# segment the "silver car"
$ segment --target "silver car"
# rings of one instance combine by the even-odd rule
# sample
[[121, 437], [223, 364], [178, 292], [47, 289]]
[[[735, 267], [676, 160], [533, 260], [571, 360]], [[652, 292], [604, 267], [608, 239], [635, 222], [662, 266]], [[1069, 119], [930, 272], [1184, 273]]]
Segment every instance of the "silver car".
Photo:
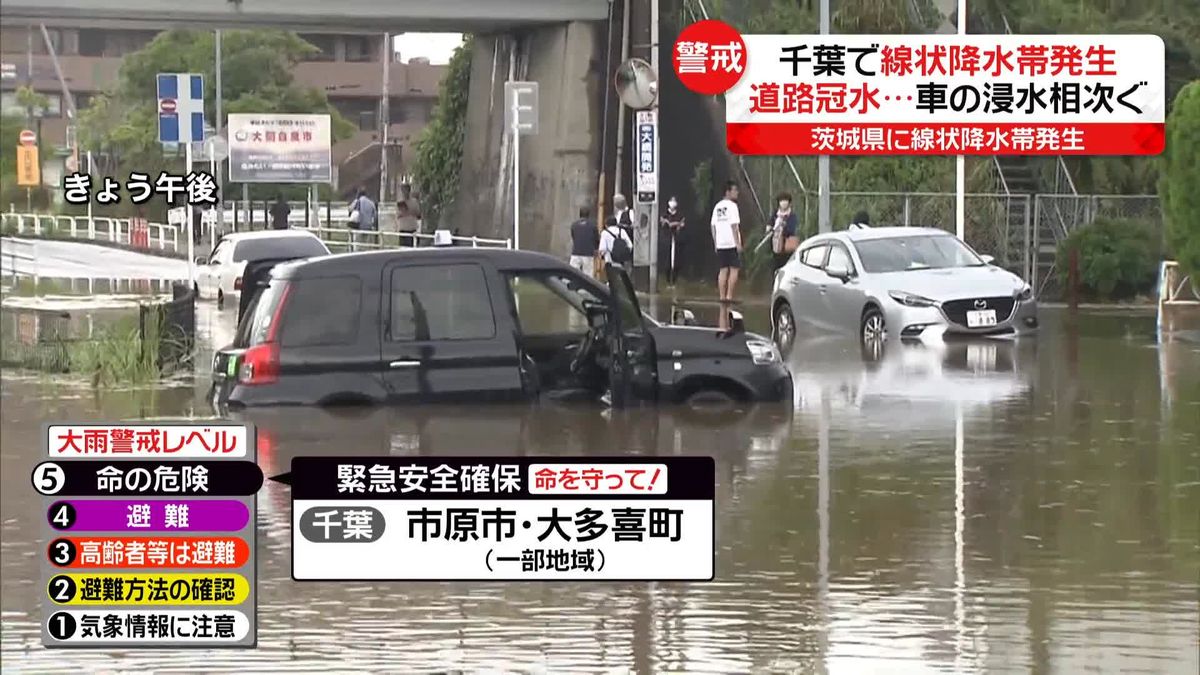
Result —
[[776, 272], [771, 301], [773, 335], [781, 348], [789, 349], [800, 323], [821, 330], [856, 334], [864, 348], [892, 336], [910, 340], [944, 335], [1023, 335], [1037, 330], [1037, 306], [1030, 286], [1014, 274], [991, 264], [992, 257], [979, 255], [960, 239], [941, 229], [918, 227], [879, 227], [854, 226], [849, 230], [817, 235], [802, 242], [788, 262]]

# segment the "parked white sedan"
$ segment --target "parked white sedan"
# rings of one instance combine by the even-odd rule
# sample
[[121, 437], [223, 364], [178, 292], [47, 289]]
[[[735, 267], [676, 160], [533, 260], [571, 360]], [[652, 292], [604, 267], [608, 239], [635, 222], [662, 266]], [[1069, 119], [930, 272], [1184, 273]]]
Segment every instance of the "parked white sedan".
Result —
[[267, 230], [251, 232], [225, 234], [216, 244], [210, 256], [197, 256], [196, 291], [200, 299], [215, 299], [220, 307], [229, 299], [236, 304], [240, 296], [242, 275], [247, 262], [274, 258], [290, 259], [323, 256], [331, 253], [326, 245], [315, 235], [305, 230]]

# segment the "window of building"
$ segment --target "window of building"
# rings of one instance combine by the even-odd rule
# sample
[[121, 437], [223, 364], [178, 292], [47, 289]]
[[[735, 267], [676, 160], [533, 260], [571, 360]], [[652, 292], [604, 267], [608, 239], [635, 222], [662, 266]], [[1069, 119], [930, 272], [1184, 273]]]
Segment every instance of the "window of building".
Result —
[[336, 51], [335, 36], [316, 34], [302, 34], [300, 37], [321, 51], [309, 56], [304, 60], [313, 61], [334, 61], [336, 57]]
[[292, 347], [352, 344], [356, 341], [361, 303], [361, 282], [355, 275], [337, 277], [306, 279], [293, 282], [281, 328], [280, 339], [283, 347]]
[[365, 131], [373, 131], [377, 130], [377, 115], [375, 111], [360, 111], [358, 114], [358, 121], [359, 129]]
[[[7, 116], [11, 115], [23, 118], [27, 117], [27, 110], [18, 101], [16, 91], [5, 91], [0, 94], [0, 112]], [[46, 97], [48, 103], [45, 107], [33, 110], [35, 117], [46, 119], [53, 118], [58, 118], [62, 116], [62, 106], [61, 95], [43, 92], [37, 92]]]
[[361, 62], [373, 60], [373, 51], [371, 47], [371, 40], [365, 36], [344, 36], [345, 52], [345, 61]]
[[419, 341], [492, 339], [496, 334], [495, 319], [483, 269], [475, 264], [456, 264], [452, 265], [407, 267], [395, 268], [391, 275], [389, 337], [392, 341]]

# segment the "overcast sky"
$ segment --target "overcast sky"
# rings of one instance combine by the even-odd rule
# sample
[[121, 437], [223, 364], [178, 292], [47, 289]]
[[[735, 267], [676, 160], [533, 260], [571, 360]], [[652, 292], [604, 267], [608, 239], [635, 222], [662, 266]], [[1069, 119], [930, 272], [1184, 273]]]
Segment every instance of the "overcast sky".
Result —
[[462, 43], [463, 36], [459, 33], [407, 33], [398, 35], [394, 39], [394, 48], [400, 55], [401, 61], [407, 61], [411, 58], [423, 56], [429, 59], [432, 64], [444, 64], [449, 62], [455, 48]]

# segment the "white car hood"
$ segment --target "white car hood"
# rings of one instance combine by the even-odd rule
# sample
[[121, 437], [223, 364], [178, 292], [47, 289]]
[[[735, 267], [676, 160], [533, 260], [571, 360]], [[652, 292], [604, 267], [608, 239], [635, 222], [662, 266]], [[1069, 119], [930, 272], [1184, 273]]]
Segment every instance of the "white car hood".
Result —
[[1015, 275], [996, 266], [915, 270], [872, 275], [871, 283], [882, 291], [901, 291], [940, 301], [969, 298], [1011, 296], [1020, 291], [1026, 284]]

